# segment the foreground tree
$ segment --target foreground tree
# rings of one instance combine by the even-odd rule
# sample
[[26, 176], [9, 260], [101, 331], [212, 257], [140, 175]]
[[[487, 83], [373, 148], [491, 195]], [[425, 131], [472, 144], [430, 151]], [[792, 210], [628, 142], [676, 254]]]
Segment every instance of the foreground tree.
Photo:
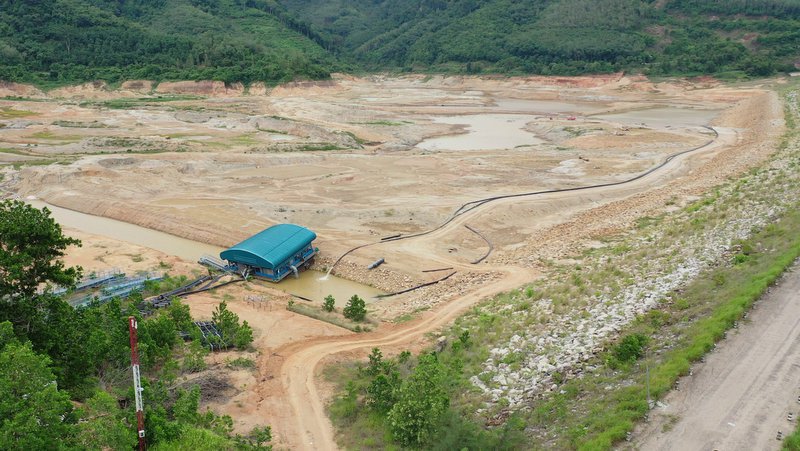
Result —
[[436, 432], [442, 417], [449, 407], [449, 398], [444, 389], [447, 375], [447, 369], [437, 358], [435, 354], [427, 354], [420, 356], [418, 365], [408, 380], [404, 381], [398, 392], [396, 401], [388, 414], [388, 418], [393, 438], [402, 445], [408, 447], [417, 447], [428, 442]]
[[74, 285], [81, 272], [79, 267], [67, 268], [60, 259], [64, 256], [64, 250], [71, 245], [80, 245], [80, 241], [63, 235], [60, 225], [50, 215], [50, 211], [46, 208], [39, 210], [23, 202], [14, 200], [7, 200], [0, 203], [0, 299], [5, 304], [19, 302], [36, 298], [38, 287], [47, 283], [69, 287]]
[[62, 300], [48, 291], [39, 288], [55, 285], [67, 287], [73, 286], [80, 277], [82, 268], [76, 267], [67, 268], [61, 259], [68, 246], [80, 245], [80, 241], [63, 235], [61, 228], [52, 218], [48, 209], [39, 210], [21, 201], [6, 200], [0, 203], [0, 321], [10, 321], [16, 335], [24, 341], [30, 341], [34, 351], [49, 355], [54, 365], [53, 369], [59, 381], [66, 389], [86, 381], [86, 375], [92, 370], [91, 365], [86, 364], [82, 346], [84, 339], [77, 323], [75, 311]]
[[60, 449], [66, 445], [65, 440], [72, 437], [74, 426], [68, 422], [72, 408], [68, 395], [62, 391], [58, 390], [53, 373], [49, 368], [50, 359], [34, 352], [30, 344], [21, 342], [13, 337], [12, 327], [9, 322], [2, 322], [0, 326], [0, 449]]

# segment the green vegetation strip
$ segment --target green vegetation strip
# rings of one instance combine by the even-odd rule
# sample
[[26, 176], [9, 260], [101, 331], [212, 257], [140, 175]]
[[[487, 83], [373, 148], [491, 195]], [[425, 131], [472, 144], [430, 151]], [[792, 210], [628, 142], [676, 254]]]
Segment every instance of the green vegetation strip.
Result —
[[360, 322], [352, 321], [334, 312], [328, 312], [318, 307], [298, 302], [291, 301], [287, 306], [287, 310], [343, 328], [355, 332], [368, 332], [377, 327], [377, 323], [369, 322]]
[[[721, 268], [706, 272], [688, 287], [686, 300], [690, 305], [710, 296], [708, 289], [712, 290], [713, 298], [721, 301], [712, 308], [709, 316], [695, 321], [687, 328], [675, 347], [664, 355], [663, 359], [651, 368], [650, 387], [652, 397], [658, 399], [671, 389], [678, 378], [687, 374], [691, 364], [713, 349], [716, 342], [723, 338], [725, 334], [783, 273], [800, 255], [800, 214], [795, 210], [773, 225], [754, 235], [750, 241], [776, 251], [755, 252], [749, 256], [749, 264]], [[635, 421], [640, 420], [648, 412], [646, 386], [638, 367], [637, 383], [619, 391], [611, 397], [595, 400], [589, 408], [590, 412], [582, 427], [585, 432], [572, 430], [574, 438], [573, 445], [584, 450], [608, 449], [617, 441], [622, 440], [633, 427]], [[557, 398], [539, 408], [540, 412], [545, 412], [548, 408], [555, 409], [561, 400]], [[724, 285], [714, 290], [721, 280], [726, 280]], [[579, 393], [568, 390], [568, 395], [573, 394], [581, 398]], [[680, 310], [682, 303], [676, 303], [675, 309]], [[578, 381], [575, 385], [579, 386], [583, 383]]]

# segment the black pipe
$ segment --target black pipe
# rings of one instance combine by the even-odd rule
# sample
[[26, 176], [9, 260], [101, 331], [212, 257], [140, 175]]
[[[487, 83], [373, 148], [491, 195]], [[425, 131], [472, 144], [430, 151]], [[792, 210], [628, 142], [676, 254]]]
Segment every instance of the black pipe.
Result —
[[448, 279], [456, 273], [455, 271], [440, 279], [430, 282], [425, 283], [417, 286], [396, 292], [393, 293], [378, 295], [374, 297], [378, 298], [384, 298], [402, 294], [419, 289], [425, 287], [433, 285]]
[[471, 262], [471, 264], [478, 264], [484, 260], [490, 255], [493, 250], [493, 244], [485, 236], [475, 229], [465, 224], [465, 228], [466, 228], [476, 234], [481, 238], [488, 244], [489, 248], [485, 255], [476, 260]]
[[632, 178], [621, 181], [578, 187], [546, 190], [514, 194], [494, 196], [477, 200], [471, 201], [461, 205], [451, 216], [438, 226], [430, 230], [409, 235], [403, 235], [394, 238], [388, 237], [377, 242], [368, 243], [357, 246], [347, 251], [338, 258], [330, 268], [331, 270], [346, 256], [353, 252], [362, 248], [382, 243], [412, 238], [427, 235], [443, 228], [459, 216], [478, 207], [496, 200], [556, 193], [580, 191], [598, 188], [617, 186], [631, 183], [644, 177], [662, 168], [675, 158], [682, 155], [697, 151], [714, 143], [720, 135], [713, 127], [703, 126], [703, 127], [714, 132], [715, 138], [700, 146], [672, 154], [666, 157], [664, 161], [656, 166]]

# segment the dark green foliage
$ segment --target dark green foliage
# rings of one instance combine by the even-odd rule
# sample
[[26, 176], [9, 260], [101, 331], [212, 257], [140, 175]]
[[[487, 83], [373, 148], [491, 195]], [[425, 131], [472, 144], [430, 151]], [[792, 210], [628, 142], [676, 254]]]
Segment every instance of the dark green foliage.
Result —
[[222, 301], [212, 313], [212, 320], [220, 333], [222, 342], [221, 345], [225, 347], [230, 346], [234, 346], [240, 349], [245, 349], [252, 343], [253, 339], [252, 329], [245, 320], [240, 326], [238, 315], [227, 309], [227, 301]]
[[[46, 283], [53, 285], [72, 286], [80, 276], [81, 268], [66, 268], [61, 260], [68, 245], [81, 245], [79, 240], [63, 236], [61, 228], [50, 215], [50, 211], [46, 208], [39, 210], [21, 201], [7, 200], [0, 203], [0, 269], [0, 298], [5, 303], [14, 304], [33, 299], [39, 286]], [[11, 322], [16, 324], [28, 322], [25, 314], [28, 309], [23, 309], [22, 316]]]
[[120, 410], [116, 400], [108, 392], [99, 391], [75, 412], [83, 420], [77, 424], [77, 443], [85, 449], [106, 449], [115, 450], [132, 449], [137, 443], [136, 433], [129, 426], [126, 421], [124, 411]]
[[421, 0], [186, 0], [132, 1], [88, 0], [21, 2], [0, 0], [0, 79], [53, 85], [101, 79], [112, 82], [128, 79], [213, 79], [228, 83], [262, 81], [273, 84], [298, 78], [325, 79], [333, 71], [357, 68], [371, 70], [395, 69], [477, 73], [486, 72], [564, 74], [634, 70], [652, 74], [689, 74], [716, 73], [761, 76], [789, 69], [800, 54], [800, 5], [792, 0], [675, 0], [661, 3], [647, 0], [544, 0], [540, 1], [490, 0], [435, 1]]
[[[0, 295], [0, 449], [131, 449], [136, 440], [131, 381], [128, 317], [132, 315], [138, 318], [139, 348], [149, 444], [155, 449], [225, 449], [263, 447], [270, 435], [264, 429], [252, 439], [232, 435], [232, 419], [198, 411], [200, 395], [197, 386], [186, 390], [175, 386], [178, 369], [175, 352], [184, 346], [176, 334], [180, 330], [196, 331], [187, 307], [179, 302], [143, 320], [132, 303], [113, 300], [103, 305], [74, 309], [61, 299], [47, 292], [41, 293], [28, 281], [36, 280], [43, 284], [73, 285], [80, 270], [65, 268], [59, 260], [67, 246], [78, 242], [64, 237], [46, 210], [40, 211], [17, 202], [2, 202], [0, 206], [0, 289], [4, 290]], [[183, 350], [184, 366], [192, 372], [202, 368], [205, 352], [196, 341]], [[252, 330], [246, 322], [239, 327], [238, 317], [227, 315], [224, 305], [218, 313], [225, 320], [235, 319], [235, 343], [243, 345], [252, 341]], [[74, 412], [71, 398], [84, 404]]]
[[435, 434], [441, 418], [449, 406], [449, 397], [444, 388], [448, 372], [445, 366], [440, 363], [434, 354], [427, 354], [420, 357], [418, 364], [413, 373], [400, 387], [397, 394], [397, 401], [392, 407], [387, 416], [393, 438], [403, 446], [418, 446], [427, 443]]
[[624, 337], [619, 344], [615, 345], [612, 351], [615, 358], [620, 362], [626, 363], [634, 361], [640, 358], [643, 354], [648, 341], [648, 337], [642, 334], [632, 334]]
[[334, 58], [322, 48], [326, 43], [289, 18], [269, 0], [203, 2], [188, 0], [139, 1], [79, 0], [68, 1], [48, 0], [29, 2], [2, 0], [0, 4], [0, 79], [46, 83], [67, 83], [100, 79], [112, 82], [127, 79], [212, 79], [226, 82], [243, 81], [283, 82], [296, 78], [326, 78], [335, 67]]
[[266, 447], [265, 445], [272, 440], [271, 427], [267, 426], [262, 427], [257, 427], [253, 428], [248, 436], [250, 441], [251, 445], [261, 449], [272, 449], [272, 447]]
[[328, 312], [332, 312], [334, 310], [335, 302], [335, 298], [331, 295], [329, 295], [324, 298], [323, 309]]
[[[732, 1], [677, 0], [664, 3], [639, 0], [554, 0], [531, 2], [504, 0], [450, 2], [415, 0], [281, 0], [285, 6], [310, 23], [327, 40], [348, 52], [368, 68], [429, 69], [473, 73], [484, 71], [551, 74], [574, 74], [632, 69], [651, 74], [739, 73], [760, 76], [772, 74], [777, 70], [788, 70], [800, 54], [799, 5], [792, 0]], [[740, 42], [752, 38], [744, 36], [754, 31], [757, 45], [747, 47]], [[739, 14], [752, 15], [754, 19], [742, 19]]]
[[245, 320], [236, 332], [234, 341], [234, 345], [239, 349], [246, 349], [253, 341], [253, 332], [247, 321]]
[[23, 343], [13, 338], [12, 325], [8, 321], [0, 323], [0, 384], [0, 449], [57, 449], [64, 444], [63, 440], [73, 434], [74, 425], [70, 423], [72, 407], [66, 392], [58, 390], [54, 375], [49, 367], [50, 362], [47, 357], [35, 353], [29, 343]]
[[366, 305], [364, 300], [357, 295], [353, 295], [348, 301], [347, 305], [343, 310], [343, 316], [350, 319], [354, 321], [363, 321], [366, 315]]

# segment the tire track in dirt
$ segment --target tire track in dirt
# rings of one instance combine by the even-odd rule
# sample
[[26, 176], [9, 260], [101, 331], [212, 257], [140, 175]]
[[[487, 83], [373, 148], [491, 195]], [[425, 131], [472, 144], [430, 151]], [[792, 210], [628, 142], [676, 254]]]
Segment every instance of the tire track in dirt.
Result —
[[[507, 275], [496, 282], [443, 305], [416, 321], [394, 326], [382, 325], [381, 329], [369, 334], [317, 340], [289, 345], [277, 351], [284, 359], [274, 367], [270, 366], [269, 359], [260, 361], [261, 373], [276, 374], [272, 387], [259, 386], [262, 400], [272, 397], [271, 406], [290, 407], [274, 417], [272, 425], [280, 441], [294, 449], [337, 449], [333, 427], [326, 413], [325, 405], [316, 380], [319, 364], [325, 359], [336, 354], [358, 351], [364, 352], [374, 347], [397, 346], [412, 343], [428, 333], [446, 326], [467, 309], [492, 295], [517, 288], [534, 279], [534, 272], [517, 267], [484, 268], [502, 272]], [[720, 129], [718, 138], [702, 147], [669, 159], [656, 170], [622, 183], [581, 190], [585, 194], [601, 194], [605, 202], [621, 201], [634, 194], [665, 185], [688, 170], [687, 162], [693, 157], [717, 152], [737, 142], [737, 134], [732, 130]], [[498, 205], [514, 202], [557, 202], [565, 196], [572, 196], [574, 192], [542, 193], [530, 199], [505, 198], [481, 205], [453, 218], [443, 226], [425, 235], [398, 242], [404, 250], [412, 255], [427, 248], [425, 242], [434, 241], [475, 217]], [[469, 267], [459, 262], [441, 259], [442, 263], [462, 269]], [[596, 207], [596, 203], [590, 200], [586, 206], [590, 209]]]

